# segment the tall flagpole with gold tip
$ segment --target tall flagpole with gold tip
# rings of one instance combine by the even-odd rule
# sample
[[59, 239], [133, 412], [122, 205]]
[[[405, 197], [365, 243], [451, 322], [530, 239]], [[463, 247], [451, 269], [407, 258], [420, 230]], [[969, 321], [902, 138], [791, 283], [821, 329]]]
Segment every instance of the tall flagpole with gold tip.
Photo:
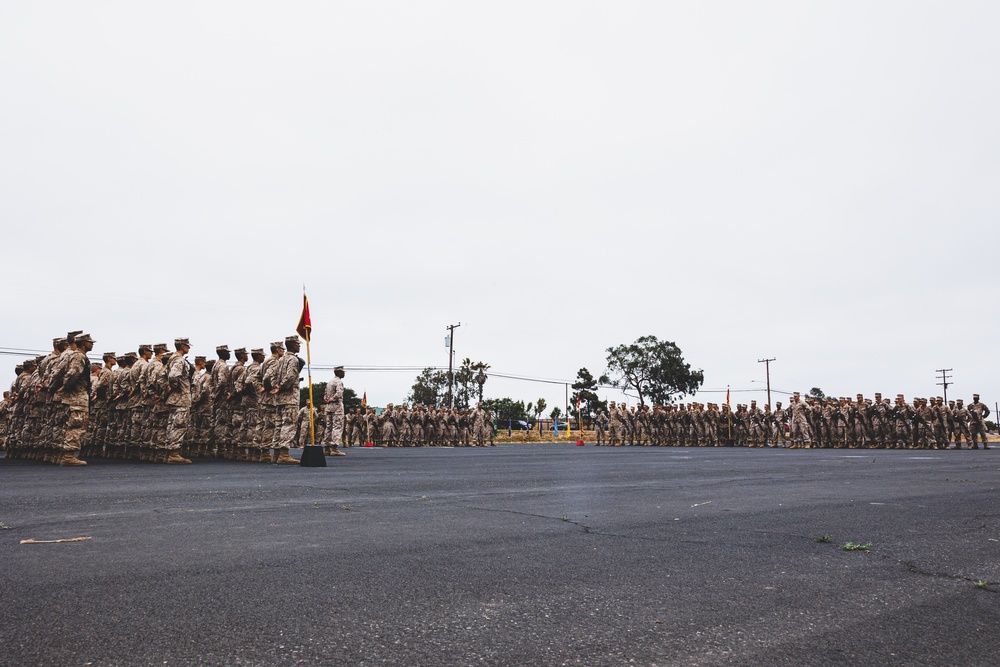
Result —
[[305, 285], [303, 285], [303, 304], [302, 311], [296, 331], [306, 341], [307, 353], [307, 366], [310, 436], [311, 447], [304, 448], [300, 464], [309, 467], [326, 467], [325, 457], [321, 451], [316, 455], [318, 449], [315, 442], [315, 420], [311, 372], [311, 331], [312, 327], [308, 299], [306, 294]]

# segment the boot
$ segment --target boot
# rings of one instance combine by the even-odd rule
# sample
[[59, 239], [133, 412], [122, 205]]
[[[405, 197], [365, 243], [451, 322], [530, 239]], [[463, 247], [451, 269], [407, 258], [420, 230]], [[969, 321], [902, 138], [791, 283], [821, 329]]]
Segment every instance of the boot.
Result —
[[72, 452], [65, 451], [61, 454], [55, 462], [61, 466], [83, 466], [87, 465], [86, 461], [76, 458]]
[[300, 461], [295, 459], [289, 455], [289, 448], [283, 448], [279, 450], [278, 449], [279, 453], [274, 462], [276, 464], [290, 464], [299, 465]]
[[163, 461], [163, 463], [168, 464], [192, 464], [191, 460], [183, 457], [176, 451], [169, 451], [166, 457]]
[[334, 445], [334, 446], [330, 448], [330, 454], [328, 455], [335, 456], [346, 456], [346, 453], [340, 450], [338, 446]]

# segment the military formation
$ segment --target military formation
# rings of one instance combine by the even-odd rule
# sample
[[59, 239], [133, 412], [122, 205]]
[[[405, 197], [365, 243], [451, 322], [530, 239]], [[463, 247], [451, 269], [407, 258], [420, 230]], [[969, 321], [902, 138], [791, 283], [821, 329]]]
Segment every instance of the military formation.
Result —
[[773, 411], [768, 404], [759, 409], [756, 402], [735, 406], [697, 403], [631, 408], [613, 403], [597, 417], [597, 445], [710, 446], [784, 447], [799, 448], [961, 449], [963, 440], [968, 449], [989, 449], [985, 420], [991, 412], [976, 393], [968, 406], [960, 399], [945, 403], [944, 398], [915, 398], [910, 404], [901, 393], [892, 401], [878, 393], [870, 400], [859, 394], [854, 398], [803, 398], [795, 392], [787, 409], [778, 401]]
[[[494, 416], [480, 404], [473, 410], [389, 404], [381, 413], [369, 407], [344, 412], [344, 368], [337, 366], [318, 407], [322, 415], [300, 406], [299, 383], [303, 366], [298, 335], [271, 344], [269, 350], [216, 347], [216, 360], [196, 355], [193, 365], [186, 358], [192, 346], [187, 338], [176, 338], [172, 344], [139, 345], [136, 352], [102, 354], [102, 363], [88, 360], [95, 343], [90, 335], [76, 330], [53, 340], [53, 351], [17, 365], [15, 379], [0, 403], [0, 440], [9, 459], [40, 460], [68, 466], [86, 465], [85, 458], [129, 459], [168, 464], [189, 464], [194, 457], [296, 465], [288, 450], [319, 442], [328, 456], [344, 455], [339, 446], [494, 446]], [[991, 413], [975, 393], [972, 401], [917, 398], [910, 404], [901, 393], [892, 401], [878, 393], [872, 398], [803, 398], [795, 392], [788, 407], [747, 405], [686, 404], [628, 407], [613, 402], [596, 419], [597, 445], [705, 446], [962, 449], [989, 449], [985, 420]]]
[[[302, 445], [304, 431], [312, 439], [307, 407], [305, 429], [299, 405], [300, 372], [306, 363], [298, 356], [300, 341], [297, 335], [271, 344], [269, 357], [262, 349], [230, 351], [227, 345], [216, 347], [216, 360], [196, 355], [193, 365], [186, 359], [192, 343], [186, 338], [176, 338], [171, 352], [167, 344], [139, 345], [136, 352], [102, 354], [102, 363], [88, 361], [95, 341], [87, 334], [77, 331], [53, 340], [53, 352], [23, 361], [0, 409], [6, 458], [41, 460], [64, 465], [86, 465], [86, 458], [130, 459], [169, 464], [190, 464], [192, 458], [214, 458], [282, 464], [299, 464], [289, 453], [291, 447]], [[327, 438], [327, 454], [339, 454], [338, 440]], [[327, 401], [327, 411], [336, 411], [336, 400]], [[321, 423], [315, 441], [323, 439]]]
[[427, 407], [419, 404], [412, 407], [390, 404], [377, 415], [374, 408], [359, 408], [344, 418], [343, 443], [347, 446], [370, 443], [374, 446], [396, 447], [453, 446], [493, 446], [495, 433], [493, 415], [480, 404], [474, 410]]

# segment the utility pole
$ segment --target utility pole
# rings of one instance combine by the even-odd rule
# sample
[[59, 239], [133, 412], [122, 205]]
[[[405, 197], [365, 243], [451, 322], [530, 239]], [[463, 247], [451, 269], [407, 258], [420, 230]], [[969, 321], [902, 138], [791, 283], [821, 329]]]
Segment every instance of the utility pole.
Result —
[[767, 388], [767, 405], [771, 407], [771, 391], [770, 386], [769, 367], [769, 363], [776, 360], [775, 358], [759, 359], [757, 363], [765, 363], [766, 368]]
[[453, 347], [454, 329], [460, 327], [461, 323], [453, 325], [448, 325], [446, 328], [450, 331], [447, 340], [449, 351], [449, 366], [448, 379], [449, 383], [448, 394], [448, 408], [452, 410], [453, 404], [453, 383], [454, 379], [453, 368], [453, 360], [454, 356]]
[[947, 387], [954, 383], [948, 382], [948, 378], [947, 373], [952, 371], [954, 369], [937, 369], [936, 372], [941, 374], [942, 382], [937, 383], [938, 385], [943, 386], [943, 399], [946, 405], [948, 401], [947, 396]]

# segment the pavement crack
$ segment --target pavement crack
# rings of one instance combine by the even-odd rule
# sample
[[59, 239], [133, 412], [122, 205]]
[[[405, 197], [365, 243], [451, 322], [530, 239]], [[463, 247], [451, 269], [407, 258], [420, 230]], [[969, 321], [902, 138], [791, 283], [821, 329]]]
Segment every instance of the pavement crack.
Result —
[[643, 541], [656, 542], [667, 542], [687, 544], [701, 544], [705, 542], [698, 540], [685, 540], [667, 537], [662, 538], [598, 531], [587, 525], [580, 522], [565, 518], [511, 510], [469, 506], [467, 509], [476, 510], [487, 512], [504, 513], [568, 523], [581, 528], [585, 534]]
[[[975, 584], [979, 584], [982, 580], [963, 575], [959, 575], [943, 572], [925, 570], [912, 561], [896, 559], [896, 562], [906, 567], [909, 572], [923, 576], [949, 579], [957, 581], [963, 581]], [[984, 582], [982, 590], [992, 593], [998, 593], [988, 587], [992, 585], [998, 582]], [[884, 558], [890, 558], [886, 555]]]

